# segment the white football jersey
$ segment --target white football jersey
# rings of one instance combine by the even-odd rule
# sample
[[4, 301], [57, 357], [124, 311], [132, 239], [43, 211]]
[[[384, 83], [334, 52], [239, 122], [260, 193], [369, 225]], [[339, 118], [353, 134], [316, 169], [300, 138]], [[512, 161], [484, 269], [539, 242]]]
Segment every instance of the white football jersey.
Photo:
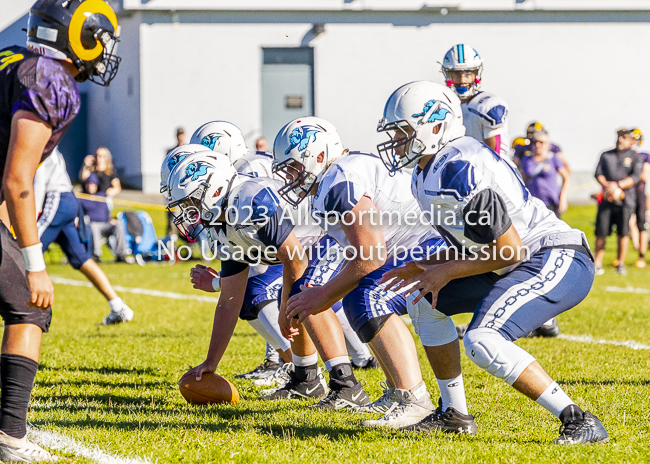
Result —
[[466, 128], [466, 135], [481, 141], [497, 136], [501, 137], [499, 154], [503, 157], [508, 157], [511, 142], [510, 141], [508, 129], [508, 110], [507, 103], [501, 98], [488, 92], [478, 92], [470, 101], [461, 105], [463, 116], [463, 122]]
[[[430, 161], [424, 169], [416, 167], [413, 172], [412, 188], [422, 210], [431, 212], [434, 224], [449, 246], [479, 249], [502, 235], [512, 223], [531, 256], [543, 246], [564, 245], [579, 245], [587, 242], [582, 231], [572, 229], [563, 221], [557, 218], [541, 201], [530, 194], [514, 164], [510, 160], [498, 156], [483, 143], [466, 136], [452, 141]], [[466, 211], [477, 211], [468, 217], [468, 223], [464, 223]], [[512, 266], [498, 271], [505, 274], [516, 266]], [[479, 258], [484, 255], [477, 251]]]
[[273, 174], [272, 170], [274, 158], [271, 153], [256, 151], [250, 151], [237, 160], [232, 164], [238, 173], [256, 177], [277, 178]]
[[34, 179], [34, 187], [36, 207], [37, 214], [41, 212], [46, 194], [52, 192], [61, 193], [73, 191], [73, 186], [67, 173], [65, 161], [62, 154], [56, 147], [49, 157], [38, 167]]
[[422, 215], [417, 203], [410, 190], [411, 177], [408, 172], [400, 171], [391, 176], [378, 155], [359, 152], [352, 152], [342, 156], [331, 165], [321, 180], [316, 194], [311, 200], [312, 216], [321, 223], [324, 231], [344, 247], [349, 245], [341, 226], [341, 218], [354, 207], [363, 196], [367, 196], [374, 204], [379, 213], [376, 218], [361, 217], [361, 221], [368, 220], [382, 228], [389, 256], [398, 255], [428, 240], [440, 237], [427, 221], [422, 220]]
[[291, 207], [277, 195], [277, 190], [282, 184], [277, 180], [261, 177], [241, 176], [242, 183], [234, 188], [228, 197], [228, 203], [225, 207], [227, 220], [223, 223], [214, 226], [209, 230], [213, 240], [221, 244], [219, 258], [223, 260], [271, 265], [280, 264], [275, 252], [293, 231], [303, 247], [307, 249], [317, 242], [324, 234], [316, 222], [310, 217], [308, 205], [297, 209]]

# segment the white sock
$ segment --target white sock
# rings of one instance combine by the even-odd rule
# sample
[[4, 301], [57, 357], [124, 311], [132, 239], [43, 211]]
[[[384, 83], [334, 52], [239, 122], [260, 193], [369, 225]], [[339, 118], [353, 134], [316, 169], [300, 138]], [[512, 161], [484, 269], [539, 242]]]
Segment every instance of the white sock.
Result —
[[266, 349], [265, 356], [269, 361], [280, 364], [281, 363], [280, 358], [278, 351], [272, 346], [267, 342], [266, 343]]
[[452, 407], [461, 413], [467, 415], [468, 413], [463, 379], [462, 374], [455, 378], [446, 380], [437, 379], [442, 401], [442, 407], [443, 411], [446, 411], [448, 407]]
[[316, 352], [311, 355], [306, 356], [302, 357], [295, 354], [296, 353], [292, 354], [293, 362], [296, 367], [306, 367], [311, 366], [317, 364], [318, 360], [318, 353]]
[[119, 297], [116, 298], [109, 301], [108, 302], [110, 308], [112, 312], [117, 312], [121, 311], [123, 304], [123, 300]]
[[556, 382], [552, 382], [549, 386], [539, 397], [535, 402], [559, 418], [563, 410], [570, 405], [575, 404], [566, 394]]
[[349, 354], [353, 362], [358, 366], [365, 367], [372, 356], [368, 346], [361, 341], [355, 331], [352, 329], [343, 309], [341, 309], [335, 313], [340, 323], [345, 337], [346, 345]]
[[278, 320], [279, 312], [277, 303], [271, 302], [262, 309], [258, 315], [258, 319], [264, 328], [266, 334], [273, 338], [267, 338], [267, 336], [263, 335], [266, 340], [275, 348], [284, 351], [288, 350], [292, 347], [288, 339], [284, 338], [279, 327]]
[[339, 356], [341, 357], [336, 357], [325, 361], [324, 363], [325, 367], [329, 373], [335, 366], [336, 366], [340, 364], [350, 364], [350, 360], [348, 356]]

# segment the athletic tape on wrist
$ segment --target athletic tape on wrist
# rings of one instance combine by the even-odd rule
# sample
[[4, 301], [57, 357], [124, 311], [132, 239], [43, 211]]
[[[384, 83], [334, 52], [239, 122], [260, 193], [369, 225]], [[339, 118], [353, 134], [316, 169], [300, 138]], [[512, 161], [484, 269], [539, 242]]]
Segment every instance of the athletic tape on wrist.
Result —
[[214, 279], [213, 277], [212, 284], [213, 290], [216, 292], [220, 292], [221, 287], [220, 286], [220, 277], [215, 277]]
[[42, 271], [46, 269], [42, 248], [42, 242], [34, 245], [23, 248], [20, 249], [26, 264], [26, 270], [30, 272], [38, 272]]

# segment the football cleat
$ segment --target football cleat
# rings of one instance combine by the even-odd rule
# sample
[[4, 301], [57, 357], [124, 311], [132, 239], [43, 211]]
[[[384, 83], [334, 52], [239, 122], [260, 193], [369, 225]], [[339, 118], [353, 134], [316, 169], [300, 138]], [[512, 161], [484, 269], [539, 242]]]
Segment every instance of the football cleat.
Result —
[[609, 441], [609, 437], [608, 433], [599, 419], [588, 411], [583, 411], [577, 406], [573, 404], [564, 409], [560, 416], [562, 423], [559, 437], [552, 443], [561, 445], [574, 444], [605, 443]]
[[370, 358], [366, 360], [366, 364], [363, 365], [355, 363], [354, 361], [350, 361], [353, 368], [358, 369], [375, 369], [379, 367], [379, 364], [377, 359], [373, 356], [370, 357]]
[[381, 413], [383, 414], [387, 412], [393, 404], [397, 402], [393, 395], [395, 390], [387, 381], [379, 382], [383, 389], [383, 394], [375, 401], [364, 406], [358, 407], [355, 412], [364, 413]]
[[102, 320], [102, 325], [112, 325], [131, 321], [134, 316], [134, 311], [125, 304], [123, 304], [122, 308], [118, 311], [112, 311]]
[[263, 363], [257, 366], [252, 370], [248, 372], [236, 375], [235, 378], [240, 378], [252, 380], [255, 379], [261, 379], [266, 378], [271, 376], [281, 367], [279, 363], [273, 362], [266, 358]]
[[537, 337], [544, 337], [551, 338], [556, 337], [560, 335], [561, 331], [557, 322], [556, 318], [553, 318], [543, 324], [538, 328], [528, 333], [526, 337], [530, 338]]
[[364, 406], [371, 402], [361, 383], [357, 382], [353, 387], [341, 386], [330, 380], [330, 391], [328, 395], [319, 402], [308, 407], [314, 409], [328, 409], [332, 410], [349, 409], [355, 410], [356, 408]]
[[51, 454], [33, 442], [28, 440], [26, 436], [21, 439], [17, 439], [7, 435], [0, 430], [0, 461], [5, 462], [54, 462], [58, 460], [58, 457]]
[[597, 276], [606, 274], [605, 273], [605, 271], [603, 267], [601, 266], [595, 266], [595, 275]]
[[252, 381], [252, 385], [257, 386], [271, 386], [275, 385], [280, 386], [284, 386], [290, 379], [289, 372], [294, 371], [294, 366], [292, 362], [286, 363], [279, 367], [269, 376]]
[[627, 271], [625, 265], [626, 264], [620, 263], [616, 268], [616, 272], [618, 275], [625, 276], [627, 275]]
[[462, 414], [452, 407], [448, 407], [446, 411], [442, 412], [442, 400], [439, 398], [438, 406], [435, 412], [414, 425], [405, 429], [421, 432], [439, 432], [476, 435], [477, 431], [477, 427], [474, 420], [474, 416]]
[[311, 375], [311, 371], [307, 373], [307, 379], [302, 380], [297, 377], [295, 371], [289, 371], [290, 380], [284, 385], [276, 388], [261, 392], [260, 400], [272, 400], [298, 398], [320, 398], [325, 396], [328, 392], [328, 386], [322, 374], [322, 369], [318, 368], [315, 372], [315, 375]]
[[367, 420], [362, 422], [362, 427], [388, 427], [398, 429], [402, 429], [417, 424], [432, 413], [435, 409], [430, 399], [425, 383], [423, 381], [411, 391], [395, 388], [394, 396], [397, 402], [393, 404], [381, 418], [374, 420]]

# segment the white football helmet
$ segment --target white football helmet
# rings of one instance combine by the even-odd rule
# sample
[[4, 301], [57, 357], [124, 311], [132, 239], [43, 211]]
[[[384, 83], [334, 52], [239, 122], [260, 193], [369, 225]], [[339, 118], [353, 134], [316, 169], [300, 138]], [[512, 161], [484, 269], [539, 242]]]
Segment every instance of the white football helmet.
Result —
[[[454, 90], [459, 97], [464, 98], [472, 97], [480, 88], [483, 67], [483, 62], [478, 52], [473, 48], [466, 44], [458, 44], [451, 48], [445, 55], [442, 64], [442, 72], [445, 77], [445, 82], [448, 87]], [[451, 76], [455, 73], [463, 73], [466, 72], [473, 72], [476, 76], [475, 80], [467, 86], [455, 86]]]
[[222, 214], [227, 196], [234, 186], [239, 184], [237, 173], [227, 157], [208, 151], [203, 151], [189, 156], [176, 166], [171, 172], [169, 178], [169, 198], [168, 210], [178, 207], [180, 212], [174, 215], [173, 221], [183, 237], [190, 241], [195, 241], [204, 228], [211, 227]]
[[274, 159], [273, 172], [281, 177], [286, 185], [277, 192], [290, 204], [295, 207], [307, 196], [313, 185], [329, 166], [334, 161], [346, 151], [334, 126], [327, 121], [316, 117], [303, 117], [295, 120], [285, 125], [276, 136], [273, 149]]
[[391, 173], [403, 168], [412, 168], [420, 157], [427, 155], [435, 155], [450, 141], [465, 135], [460, 100], [453, 91], [440, 84], [427, 81], [416, 81], [398, 88], [389, 98], [385, 106], [383, 117], [378, 123], [377, 132], [393, 131], [391, 140], [377, 145], [380, 157]]
[[232, 123], [225, 121], [213, 121], [203, 125], [196, 130], [191, 138], [190, 143], [203, 145], [214, 151], [228, 156], [232, 164], [248, 152], [244, 138], [240, 129]]
[[162, 163], [161, 170], [161, 174], [160, 193], [164, 193], [168, 191], [168, 181], [170, 173], [174, 167], [188, 156], [198, 152], [208, 150], [204, 145], [190, 144], [188, 145], [182, 145], [171, 150], [165, 157]]

